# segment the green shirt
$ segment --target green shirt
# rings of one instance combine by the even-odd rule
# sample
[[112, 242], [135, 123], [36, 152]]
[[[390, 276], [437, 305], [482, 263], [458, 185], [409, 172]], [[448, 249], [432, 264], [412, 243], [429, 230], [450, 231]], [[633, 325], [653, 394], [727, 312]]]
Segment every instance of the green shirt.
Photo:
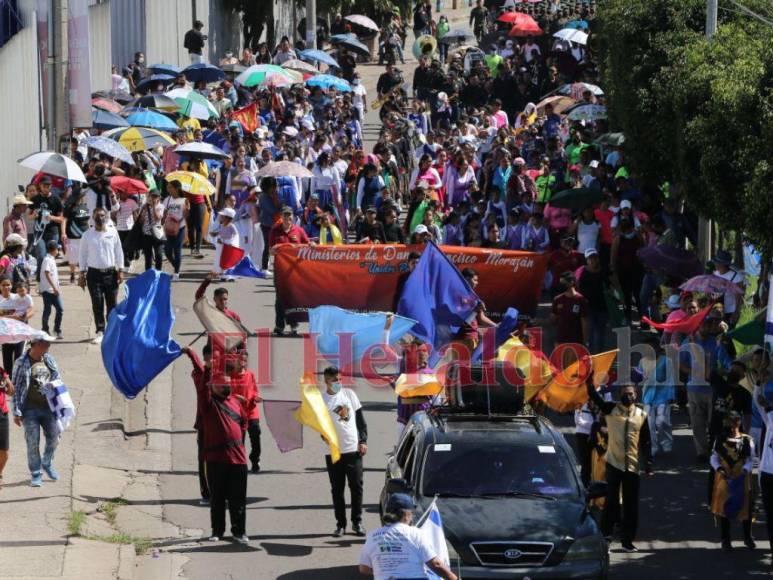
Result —
[[573, 142], [568, 145], [565, 148], [569, 165], [577, 165], [580, 161], [581, 152], [589, 146], [588, 144], [581, 142], [578, 144], [574, 144]]
[[552, 174], [546, 175], [540, 175], [535, 180], [535, 184], [537, 192], [537, 201], [541, 203], [548, 203], [552, 195], [551, 187], [556, 183], [556, 177]]

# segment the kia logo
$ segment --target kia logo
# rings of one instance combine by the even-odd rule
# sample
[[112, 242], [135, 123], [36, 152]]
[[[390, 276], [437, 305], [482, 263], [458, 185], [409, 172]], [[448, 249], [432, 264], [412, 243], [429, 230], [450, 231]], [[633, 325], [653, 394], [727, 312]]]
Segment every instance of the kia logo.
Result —
[[504, 557], [508, 559], [514, 560], [520, 558], [522, 554], [521, 550], [515, 549], [509, 549], [504, 552]]

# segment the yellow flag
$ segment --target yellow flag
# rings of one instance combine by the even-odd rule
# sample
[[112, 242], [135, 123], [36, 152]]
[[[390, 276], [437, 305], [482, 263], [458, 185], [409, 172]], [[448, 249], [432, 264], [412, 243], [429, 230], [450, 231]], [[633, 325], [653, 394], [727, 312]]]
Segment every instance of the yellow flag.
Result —
[[496, 361], [508, 362], [514, 366], [524, 378], [525, 399], [530, 400], [553, 376], [551, 365], [541, 352], [534, 352], [517, 337], [512, 337], [499, 347]]
[[[561, 412], [566, 412], [579, 409], [588, 399], [585, 381], [580, 380], [580, 361], [576, 361], [567, 367], [562, 373], [558, 373], [549, 384], [542, 389], [537, 395], [537, 399], [543, 402], [554, 411]], [[593, 371], [593, 382], [598, 385], [604, 383], [619, 350], [615, 350], [591, 356]]]
[[318, 432], [330, 447], [331, 458], [333, 463], [337, 462], [340, 458], [340, 449], [337, 434], [330, 414], [319, 390], [313, 373], [305, 373], [300, 381], [301, 395], [301, 405], [298, 410], [293, 413], [293, 417], [300, 423], [309, 427]]
[[435, 374], [427, 373], [410, 373], [400, 375], [395, 384], [395, 393], [403, 399], [427, 396], [434, 396], [438, 394], [443, 390], [443, 386]]

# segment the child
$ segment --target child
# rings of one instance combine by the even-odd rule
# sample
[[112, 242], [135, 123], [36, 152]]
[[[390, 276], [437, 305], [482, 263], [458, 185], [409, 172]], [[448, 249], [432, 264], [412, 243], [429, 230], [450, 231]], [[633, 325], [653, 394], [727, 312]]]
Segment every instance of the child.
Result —
[[[214, 257], [213, 272], [218, 273], [222, 273], [222, 269], [220, 265], [221, 257], [224, 245], [228, 245], [240, 248], [240, 240], [238, 231], [233, 222], [236, 214], [235, 210], [229, 207], [225, 207], [219, 212], [218, 219], [218, 226], [215, 243], [216, 247], [216, 251]], [[220, 279], [233, 281], [233, 276], [227, 276]]]
[[63, 337], [61, 329], [63, 310], [56, 259], [59, 253], [59, 244], [56, 240], [51, 240], [46, 243], [47, 253], [43, 259], [41, 268], [40, 291], [44, 304], [42, 316], [42, 330], [49, 335], [49, 320], [52, 307], [56, 309], [54, 324], [54, 331], [57, 340], [61, 340]]

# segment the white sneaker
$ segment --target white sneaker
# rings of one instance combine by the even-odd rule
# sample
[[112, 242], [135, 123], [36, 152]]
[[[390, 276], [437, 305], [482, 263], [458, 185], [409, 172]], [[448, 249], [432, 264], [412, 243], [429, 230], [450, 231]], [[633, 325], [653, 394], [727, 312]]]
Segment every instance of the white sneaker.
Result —
[[103, 337], [103, 333], [101, 332], [97, 332], [95, 336], [92, 340], [92, 344], [99, 345], [102, 343]]
[[234, 540], [239, 543], [242, 544], [246, 545], [248, 544], [250, 540], [248, 536], [246, 535], [243, 535], [239, 536], [234, 536]]
[[208, 541], [212, 542], [216, 542], [220, 541], [220, 538], [217, 536], [212, 536], [208, 538]]
[[264, 270], [262, 271], [268, 279], [273, 277], [273, 272], [270, 270]]
[[176, 281], [180, 279], [180, 277], [179, 273], [174, 273], [172, 277], [172, 280]]

